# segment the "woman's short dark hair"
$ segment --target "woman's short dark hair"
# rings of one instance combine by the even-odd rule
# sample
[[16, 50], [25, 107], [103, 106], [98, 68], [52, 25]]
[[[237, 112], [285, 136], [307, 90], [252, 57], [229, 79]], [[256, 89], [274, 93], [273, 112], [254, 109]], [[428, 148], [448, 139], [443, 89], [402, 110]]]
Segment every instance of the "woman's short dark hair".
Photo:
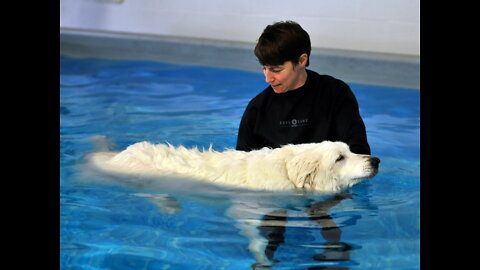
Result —
[[[295, 64], [299, 63], [299, 58], [303, 53], [307, 53], [309, 59], [311, 48], [311, 42], [308, 34], [298, 23], [291, 21], [281, 21], [267, 26], [259, 38], [255, 48], [254, 52], [261, 65], [277, 66], [282, 64], [287, 61], [291, 61]], [[306, 66], [310, 65], [308, 60]]]

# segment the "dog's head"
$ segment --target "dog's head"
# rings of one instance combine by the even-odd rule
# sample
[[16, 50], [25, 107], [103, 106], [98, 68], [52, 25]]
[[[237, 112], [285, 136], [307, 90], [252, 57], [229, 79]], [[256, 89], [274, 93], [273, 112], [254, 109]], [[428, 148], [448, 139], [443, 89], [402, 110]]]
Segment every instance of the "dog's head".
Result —
[[321, 191], [338, 191], [352, 186], [361, 181], [372, 177], [377, 174], [380, 161], [378, 158], [367, 155], [363, 155], [352, 153], [349, 149], [348, 145], [342, 142], [335, 142], [325, 141], [321, 143], [314, 143], [289, 146], [292, 151], [292, 155], [286, 159], [286, 165], [288, 176], [297, 188]]

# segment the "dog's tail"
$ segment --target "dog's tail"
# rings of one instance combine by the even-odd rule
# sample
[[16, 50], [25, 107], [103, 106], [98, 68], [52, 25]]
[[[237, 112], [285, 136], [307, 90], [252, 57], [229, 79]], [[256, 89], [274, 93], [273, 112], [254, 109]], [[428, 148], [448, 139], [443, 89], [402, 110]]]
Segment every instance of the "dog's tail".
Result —
[[77, 170], [75, 179], [82, 181], [89, 182], [93, 180], [98, 181], [110, 181], [110, 178], [103, 174], [101, 174], [101, 178], [99, 172], [104, 172], [101, 169], [106, 160], [107, 160], [117, 153], [112, 151], [117, 147], [112, 141], [105, 136], [101, 135], [96, 135], [81, 140], [86, 143], [90, 143], [93, 147], [92, 149], [83, 153], [81, 160], [75, 165]]
[[85, 139], [93, 145], [93, 149], [94, 148], [92, 152], [105, 152], [112, 151], [117, 147], [116, 144], [105, 136], [101, 135], [95, 135]]

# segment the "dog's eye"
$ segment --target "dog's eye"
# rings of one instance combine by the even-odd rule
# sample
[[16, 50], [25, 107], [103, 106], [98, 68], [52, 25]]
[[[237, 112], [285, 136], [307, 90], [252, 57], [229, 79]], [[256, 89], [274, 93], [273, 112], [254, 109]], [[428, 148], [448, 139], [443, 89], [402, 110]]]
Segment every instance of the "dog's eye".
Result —
[[340, 155], [336, 160], [335, 162], [338, 162], [344, 159], [344, 156], [342, 155]]

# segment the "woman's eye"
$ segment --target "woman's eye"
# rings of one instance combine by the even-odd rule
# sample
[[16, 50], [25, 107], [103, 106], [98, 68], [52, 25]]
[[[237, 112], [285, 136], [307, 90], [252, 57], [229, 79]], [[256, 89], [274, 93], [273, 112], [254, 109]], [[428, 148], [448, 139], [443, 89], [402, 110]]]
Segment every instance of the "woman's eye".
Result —
[[265, 67], [264, 65], [263, 69], [264, 73], [267, 69], [270, 72], [275, 73], [279, 73], [283, 71], [284, 69], [285, 68], [275, 67]]
[[342, 155], [340, 155], [336, 160], [335, 162], [338, 162], [344, 159], [344, 156]]

